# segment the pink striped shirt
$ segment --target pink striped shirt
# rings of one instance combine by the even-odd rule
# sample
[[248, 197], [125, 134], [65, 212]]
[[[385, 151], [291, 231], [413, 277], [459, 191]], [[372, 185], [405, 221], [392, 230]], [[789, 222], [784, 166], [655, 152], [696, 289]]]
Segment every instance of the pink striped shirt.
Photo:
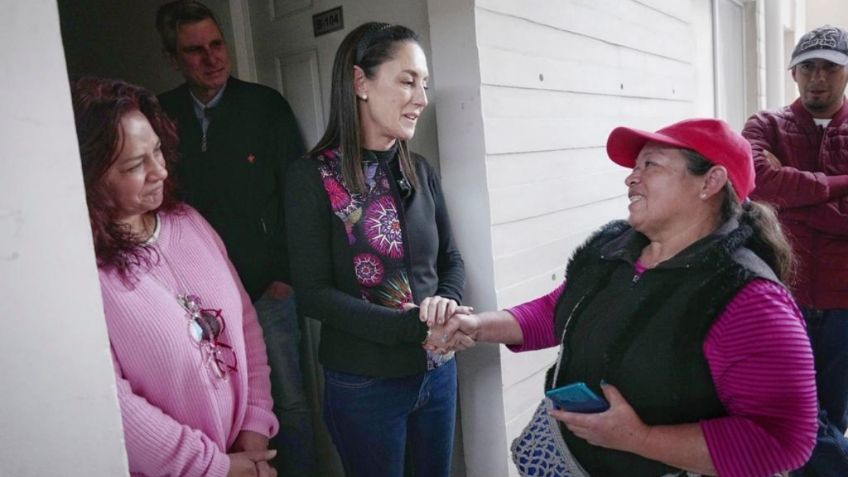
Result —
[[[767, 476], [799, 467], [808, 460], [814, 446], [817, 428], [817, 406], [813, 359], [803, 320], [794, 300], [782, 286], [767, 280], [758, 279], [751, 282], [736, 295], [709, 330], [703, 348], [719, 398], [728, 412], [728, 417], [700, 421], [714, 466], [721, 477], [744, 477]], [[566, 287], [564, 283], [549, 294], [508, 310], [517, 319], [524, 336], [523, 345], [509, 347], [514, 351], [526, 351], [560, 345], [553, 329], [555, 304]], [[636, 273], [643, 273], [645, 269], [637, 264]]]
[[[133, 287], [127, 287], [114, 271], [100, 269], [100, 279], [103, 302], [112, 352], [130, 470], [133, 476], [226, 476], [231, 466], [227, 451], [241, 431], [249, 430], [268, 436], [275, 435], [278, 425], [272, 410], [269, 374], [263, 336], [253, 307], [226, 255], [222, 242], [206, 221], [193, 209], [187, 208], [183, 215], [161, 214], [161, 230], [156, 245], [165, 256], [148, 272], [141, 273]], [[181, 285], [201, 298], [204, 307], [222, 310], [225, 328], [221, 333], [222, 341], [231, 346], [236, 354], [236, 370], [225, 382], [211, 374], [194, 340], [190, 337], [186, 312], [174, 297]]]

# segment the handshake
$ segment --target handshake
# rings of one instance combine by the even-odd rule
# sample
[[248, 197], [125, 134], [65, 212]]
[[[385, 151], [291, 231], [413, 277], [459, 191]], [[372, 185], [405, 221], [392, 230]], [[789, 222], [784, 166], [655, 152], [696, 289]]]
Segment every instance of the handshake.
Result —
[[[419, 307], [419, 318], [422, 322], [426, 322], [429, 329], [426, 340], [422, 344], [424, 349], [441, 354], [445, 354], [455, 351], [462, 351], [475, 345], [480, 325], [479, 317], [473, 314], [473, 307], [458, 305], [453, 299], [437, 296], [424, 298]], [[413, 304], [403, 304], [404, 311], [417, 307]]]

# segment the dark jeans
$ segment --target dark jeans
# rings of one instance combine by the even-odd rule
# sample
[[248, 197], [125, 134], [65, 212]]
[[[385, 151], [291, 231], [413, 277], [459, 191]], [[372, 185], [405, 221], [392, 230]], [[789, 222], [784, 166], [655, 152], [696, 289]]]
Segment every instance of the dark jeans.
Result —
[[419, 477], [448, 477], [450, 472], [456, 413], [457, 387], [457, 375], [455, 359], [432, 371], [401, 378], [376, 378], [324, 369], [325, 385], [324, 418], [344, 466], [347, 477], [400, 477], [404, 475], [405, 460], [410, 461], [412, 475]]
[[791, 474], [795, 476], [814, 477], [848, 476], [848, 441], [844, 436], [848, 422], [848, 309], [820, 310], [801, 307], [805, 318], [815, 360], [816, 380], [820, 408], [819, 417], [819, 426], [816, 445], [811, 458], [805, 466]]
[[274, 401], [274, 412], [280, 423], [279, 433], [271, 440], [271, 447], [278, 450], [277, 456], [272, 462], [281, 477], [309, 477], [317, 474], [313, 431], [310, 411], [304, 388], [304, 383], [300, 363], [300, 345], [301, 339], [294, 294], [287, 299], [282, 300], [268, 297], [259, 298], [254, 304], [264, 336], [271, 373], [272, 396]]

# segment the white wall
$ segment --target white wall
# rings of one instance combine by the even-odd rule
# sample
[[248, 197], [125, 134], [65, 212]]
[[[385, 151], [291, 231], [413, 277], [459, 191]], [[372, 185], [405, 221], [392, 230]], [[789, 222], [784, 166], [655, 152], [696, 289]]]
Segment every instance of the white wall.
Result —
[[748, 3], [749, 17], [750, 22], [748, 30], [748, 46], [749, 50], [748, 59], [748, 88], [749, 108], [747, 112], [750, 116], [766, 107], [767, 102], [766, 79], [767, 81], [765, 37], [765, 27], [766, 23], [765, 2], [758, 0]]
[[[428, 0], [428, 14], [430, 26], [432, 75], [438, 84], [438, 101], [436, 111], [442, 182], [451, 216], [454, 233], [464, 258], [467, 278], [465, 301], [482, 309], [494, 309], [497, 305], [495, 295], [490, 208], [485, 161], [485, 146], [482, 116], [480, 71], [475, 24], [476, 9], [473, 0]], [[508, 466], [502, 452], [507, 439], [504, 422], [499, 350], [496, 345], [481, 345], [458, 355], [460, 409], [466, 476], [507, 476]]]
[[781, 107], [792, 102], [798, 95], [796, 85], [787, 69], [792, 52], [796, 43], [807, 30], [805, 20], [805, 0], [758, 0], [764, 3], [764, 38], [766, 108], [773, 109]]
[[806, 0], [805, 10], [805, 32], [826, 24], [840, 27], [844, 29], [848, 29], [848, 9], [844, 0]]
[[[604, 148], [609, 131], [620, 124], [652, 130], [689, 116], [713, 114], [712, 69], [704, 67], [711, 57], [710, 10], [697, 2], [620, 0], [572, 1], [522, 0], [429, 0], [433, 75], [439, 83], [438, 126], [441, 158], [462, 156], [462, 162], [442, 160], [442, 174], [456, 233], [468, 267], [469, 304], [485, 309], [509, 307], [548, 292], [562, 282], [565, 263], [575, 247], [603, 222], [626, 215], [623, 180], [627, 172], [608, 161]], [[520, 432], [542, 395], [544, 372], [555, 358], [555, 350], [516, 355], [501, 347], [485, 347], [460, 355], [460, 388], [467, 473], [471, 477], [514, 474], [514, 468], [508, 460], [508, 444]]]
[[713, 0], [696, 0], [691, 2], [692, 16], [699, 20], [692, 22], [694, 49], [691, 56], [695, 73], [695, 90], [693, 94], [693, 116], [702, 117], [716, 117], [716, 110], [715, 91], [716, 87], [715, 80], [715, 44], [713, 36], [714, 24], [712, 20], [713, 8]]
[[0, 175], [0, 313], [2, 325], [0, 340], [3, 386], [0, 402], [0, 475], [13, 477], [54, 475], [71, 476], [115, 476], [128, 474], [111, 361], [83, 189], [81, 173], [55, 0], [33, 0], [6, 5], [0, 23], [0, 63], [5, 74], [0, 75], [0, 124], [0, 155], [3, 159], [3, 171]]

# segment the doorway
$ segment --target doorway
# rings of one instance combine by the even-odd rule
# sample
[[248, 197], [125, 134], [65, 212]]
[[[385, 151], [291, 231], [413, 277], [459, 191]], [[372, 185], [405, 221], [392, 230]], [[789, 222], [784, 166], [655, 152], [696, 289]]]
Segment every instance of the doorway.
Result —
[[[366, 21], [381, 21], [406, 25], [420, 34], [420, 43], [427, 56], [431, 57], [427, 3], [413, 0], [371, 0], [367, 2], [346, 0], [203, 0], [217, 15], [230, 47], [236, 77], [273, 87], [283, 94], [292, 106], [308, 149], [315, 144], [323, 132], [329, 110], [329, 87], [333, 58], [336, 48], [351, 29]], [[168, 64], [163, 55], [154, 23], [156, 9], [168, 0], [145, 2], [102, 0], [59, 0], [58, 4], [69, 77], [92, 75], [120, 78], [160, 93], [181, 84], [183, 80]], [[320, 325], [316, 320], [306, 319], [304, 325], [304, 361], [307, 372], [306, 378], [316, 432], [320, 476], [342, 476], [340, 462], [320, 416], [322, 377], [317, 359]], [[438, 148], [435, 111], [432, 96], [430, 105], [419, 120], [416, 135], [409, 145], [438, 168]], [[324, 35], [313, 35], [312, 15], [341, 7], [344, 28]], [[464, 475], [460, 430], [458, 425], [453, 475]]]

